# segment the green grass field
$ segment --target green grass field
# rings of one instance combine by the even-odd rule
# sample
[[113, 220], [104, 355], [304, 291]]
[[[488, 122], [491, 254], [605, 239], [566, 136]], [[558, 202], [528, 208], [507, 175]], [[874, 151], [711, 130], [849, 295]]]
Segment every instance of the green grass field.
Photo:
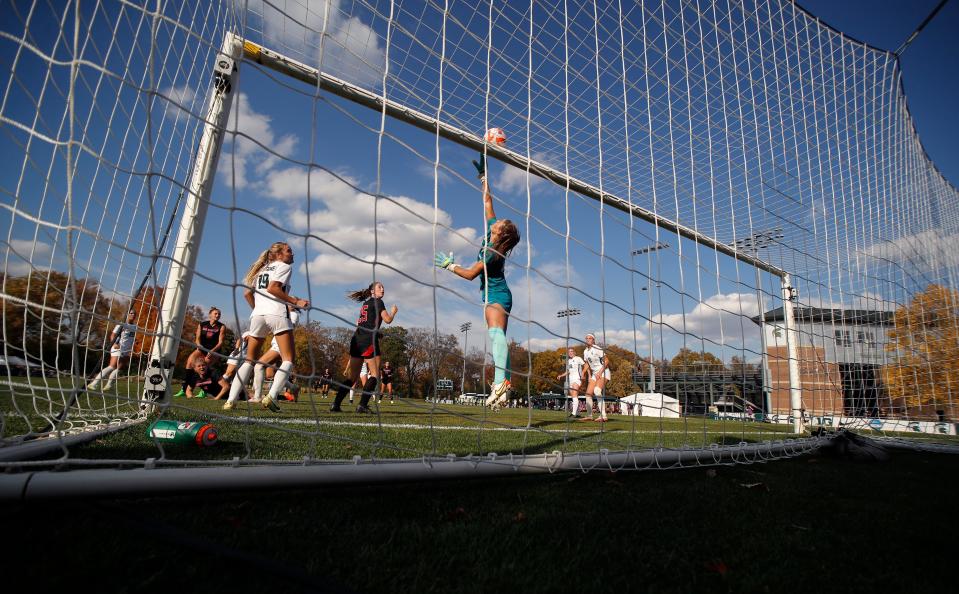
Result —
[[[172, 445], [164, 447], [167, 459], [211, 459], [302, 460], [305, 455], [317, 459], [350, 459], [354, 456], [388, 458], [402, 458], [454, 454], [573, 452], [671, 447], [707, 447], [711, 444], [730, 444], [787, 438], [789, 427], [755, 422], [711, 421], [700, 418], [664, 419], [611, 415], [608, 423], [569, 420], [562, 411], [529, 410], [525, 408], [506, 409], [494, 413], [482, 407], [457, 405], [434, 405], [429, 402], [400, 400], [373, 406], [379, 415], [356, 415], [352, 406], [344, 403], [344, 413], [329, 413], [330, 400], [304, 393], [297, 403], [282, 402], [280, 414], [241, 401], [235, 411], [222, 411], [222, 400], [176, 398], [168, 408], [149, 420], [160, 418], [213, 423], [218, 430], [219, 442], [212, 448]], [[160, 456], [156, 443], [148, 437], [146, 424], [102, 437], [71, 450], [72, 457], [140, 460]], [[18, 435], [29, 427], [39, 432], [62, 407], [54, 404], [62, 395], [52, 391], [42, 402], [50, 412], [40, 415], [33, 411], [36, 393], [18, 390], [15, 396], [0, 393], [5, 412], [10, 409], [29, 412], [7, 416], [5, 436]], [[135, 386], [120, 385], [116, 400], [106, 396], [82, 396], [83, 411], [73, 411], [71, 418], [110, 420], [132, 410]]]
[[[344, 413], [329, 413], [330, 400], [304, 392], [297, 403], [282, 402], [279, 414], [242, 401], [234, 411], [222, 411], [222, 400], [178, 398], [148, 421], [71, 448], [70, 454], [73, 459], [125, 460], [135, 464], [149, 458], [161, 458], [170, 464], [178, 460], [203, 460], [300, 461], [304, 459], [400, 458], [497, 453], [538, 454], [560, 451], [564, 453], [653, 448], [705, 448], [714, 444], [727, 445], [787, 439], [792, 435], [787, 425], [730, 420], [710, 420], [700, 417], [673, 419], [611, 415], [608, 423], [569, 420], [564, 412], [513, 408], [493, 413], [483, 407], [427, 403], [421, 400], [397, 400], [396, 405], [385, 402], [374, 407], [379, 415], [354, 414], [352, 405], [344, 404]], [[32, 386], [0, 391], [0, 407], [4, 415], [4, 438], [10, 439], [29, 431], [42, 432], [63, 408], [70, 387], [53, 380], [34, 380]], [[134, 417], [139, 384], [120, 383], [114, 395], [83, 394], [72, 409], [64, 429]], [[157, 419], [210, 422], [218, 429], [218, 443], [208, 448], [164, 443], [162, 449], [146, 434], [149, 423]], [[60, 450], [49, 455], [58, 459]]]

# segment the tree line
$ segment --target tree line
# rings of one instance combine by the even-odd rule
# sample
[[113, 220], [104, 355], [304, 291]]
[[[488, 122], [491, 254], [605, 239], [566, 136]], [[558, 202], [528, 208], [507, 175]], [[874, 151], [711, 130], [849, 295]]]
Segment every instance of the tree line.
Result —
[[[3, 311], [0, 351], [60, 371], [86, 375], [101, 368], [110, 346], [106, 344], [113, 328], [131, 307], [137, 311], [137, 333], [131, 370], [141, 369], [151, 351], [163, 290], [147, 286], [131, 299], [107, 291], [93, 279], [72, 279], [65, 273], [49, 270], [35, 270], [25, 276], [0, 275], [0, 301]], [[895, 405], [921, 413], [925, 407], [954, 408], [959, 398], [959, 291], [939, 285], [930, 285], [896, 310], [885, 348], [890, 356], [882, 371], [884, 388]], [[452, 379], [455, 391], [485, 392], [494, 372], [482, 349], [472, 348], [464, 357], [457, 335], [438, 332], [431, 328], [392, 326], [383, 330], [383, 359], [390, 361], [396, 370], [394, 389], [416, 398], [434, 393], [436, 379]], [[657, 373], [700, 374], [729, 371], [738, 376], [759, 373], [758, 366], [735, 356], [727, 364], [711, 353], [684, 348], [670, 359], [649, 361], [613, 344], [606, 347], [611, 369], [610, 396], [623, 396], [637, 391], [636, 377], [648, 377], [651, 366]], [[318, 376], [328, 367], [335, 377], [341, 377], [353, 328], [324, 325], [314, 320], [294, 330], [297, 355], [293, 371], [304, 379]], [[533, 353], [514, 341], [509, 344], [513, 386], [519, 395], [562, 392], [562, 382], [555, 377], [565, 369], [565, 347]], [[176, 366], [180, 371], [191, 350], [197, 324], [206, 318], [200, 306], [192, 305], [187, 308]], [[228, 327], [223, 356], [233, 348], [236, 332]]]

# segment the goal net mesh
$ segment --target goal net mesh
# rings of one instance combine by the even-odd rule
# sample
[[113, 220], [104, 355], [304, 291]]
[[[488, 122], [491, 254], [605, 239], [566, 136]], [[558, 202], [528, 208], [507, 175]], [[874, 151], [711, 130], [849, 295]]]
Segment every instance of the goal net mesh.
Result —
[[[8, 2], [0, 31], [0, 125], [7, 148], [2, 164], [0, 464], [18, 468], [135, 464], [250, 464], [512, 454], [510, 465], [538, 455], [619, 452], [707, 451], [750, 446], [748, 461], [815, 448], [817, 426], [949, 440], [959, 415], [958, 193], [927, 157], [910, 117], [897, 56], [850, 38], [785, 0], [581, 1], [204, 0], [196, 3], [104, 0], [92, 2]], [[242, 278], [258, 254], [278, 240], [296, 252], [290, 294], [310, 300], [295, 330], [294, 388], [275, 414], [243, 399], [233, 411], [223, 410], [216, 383], [203, 399], [178, 396], [202, 321], [215, 306], [225, 322], [220, 348], [208, 355], [214, 373], [224, 372], [238, 336], [250, 325]], [[480, 287], [433, 265], [436, 251], [471, 267], [488, 229], [475, 168], [479, 149], [486, 153], [495, 214], [514, 222], [522, 239], [505, 262], [513, 304], [506, 330], [513, 393], [499, 411], [483, 406], [496, 373]], [[346, 294], [382, 282], [385, 303], [400, 310], [382, 329], [381, 359], [390, 361], [392, 384], [380, 383], [370, 416], [327, 411], [343, 373], [359, 307]], [[580, 358], [588, 332], [606, 352], [609, 380], [595, 410], [571, 390], [568, 349]], [[173, 443], [148, 428], [158, 421], [212, 423], [219, 438], [213, 447]], [[228, 93], [228, 115], [213, 153], [199, 149], [215, 93]], [[154, 399], [144, 379], [155, 361], [170, 361], [167, 390]], [[232, 34], [238, 41], [228, 90], [214, 72]], [[184, 239], [194, 246], [184, 286], [169, 280]], [[200, 160], [220, 155], [202, 191], [189, 185]], [[185, 236], [192, 198], [206, 209], [194, 236]], [[482, 147], [487, 128], [505, 131], [505, 147]], [[182, 306], [167, 309], [180, 285]]]

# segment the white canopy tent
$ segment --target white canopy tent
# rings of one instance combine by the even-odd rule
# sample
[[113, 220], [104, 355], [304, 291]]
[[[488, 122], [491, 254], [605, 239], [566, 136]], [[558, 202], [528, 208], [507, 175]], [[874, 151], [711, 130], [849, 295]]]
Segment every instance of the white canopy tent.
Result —
[[678, 399], [659, 393], [634, 393], [634, 394], [620, 398], [623, 414], [628, 415], [673, 418], [679, 418], [681, 413], [681, 407]]

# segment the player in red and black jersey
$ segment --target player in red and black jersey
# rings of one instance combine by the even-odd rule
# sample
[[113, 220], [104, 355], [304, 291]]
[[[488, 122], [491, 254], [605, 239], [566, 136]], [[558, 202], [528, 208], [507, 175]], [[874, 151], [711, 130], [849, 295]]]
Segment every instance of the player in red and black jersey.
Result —
[[224, 340], [225, 334], [225, 325], [220, 322], [221, 313], [219, 309], [215, 307], [211, 307], [209, 311], [209, 321], [201, 322], [197, 327], [195, 341], [199, 346], [188, 358], [186, 365], [188, 370], [193, 369], [195, 362], [198, 357], [204, 357], [208, 365], [214, 363], [212, 353], [219, 352]]
[[368, 365], [369, 376], [362, 388], [363, 392], [360, 403], [355, 412], [366, 413], [371, 412], [368, 407], [369, 400], [376, 388], [379, 371], [380, 350], [379, 345], [379, 328], [382, 322], [391, 323], [399, 309], [394, 304], [388, 312], [382, 299], [385, 289], [381, 282], [373, 282], [366, 289], [353, 292], [348, 295], [351, 300], [362, 302], [355, 332], [352, 337], [349, 350], [350, 358], [346, 380], [338, 387], [336, 396], [330, 410], [335, 413], [341, 411], [340, 405], [351, 389], [359, 385], [360, 372], [364, 362]]
[[[381, 385], [384, 393], [388, 394], [390, 399], [390, 403], [394, 404], [393, 387], [393, 369], [390, 362], [386, 360], [380, 370], [381, 380]], [[382, 402], [382, 396], [381, 394], [379, 401]]]
[[324, 400], [328, 396], [332, 380], [332, 374], [329, 368], [325, 368], [320, 377], [314, 380], [314, 387], [319, 389]]

